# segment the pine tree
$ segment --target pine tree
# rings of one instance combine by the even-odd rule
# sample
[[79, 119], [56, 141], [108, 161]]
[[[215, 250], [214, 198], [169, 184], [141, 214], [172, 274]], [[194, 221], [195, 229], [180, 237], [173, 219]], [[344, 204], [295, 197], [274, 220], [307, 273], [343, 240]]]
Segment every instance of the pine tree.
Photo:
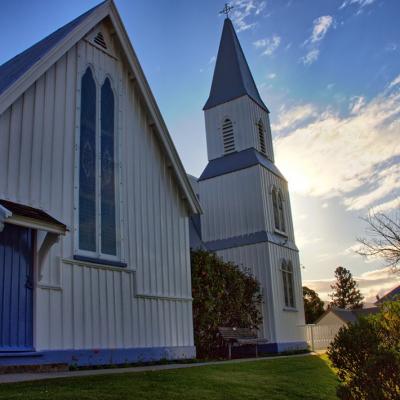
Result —
[[358, 288], [358, 283], [354, 280], [350, 271], [343, 267], [340, 266], [335, 269], [336, 284], [331, 285], [333, 292], [330, 296], [332, 300], [330, 304], [331, 307], [336, 307], [346, 309], [355, 309], [364, 307], [362, 302], [364, 298]]
[[305, 316], [305, 320], [307, 324], [313, 324], [324, 312], [324, 303], [319, 297], [317, 293], [313, 290], [309, 288], [304, 286], [303, 289], [303, 297]]

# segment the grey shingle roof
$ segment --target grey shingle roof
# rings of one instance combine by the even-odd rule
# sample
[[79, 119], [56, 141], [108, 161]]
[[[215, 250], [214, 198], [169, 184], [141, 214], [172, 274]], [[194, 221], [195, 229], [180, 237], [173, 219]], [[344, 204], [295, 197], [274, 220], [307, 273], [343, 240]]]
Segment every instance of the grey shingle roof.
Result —
[[263, 155], [253, 148], [249, 148], [239, 152], [235, 152], [209, 161], [209, 162], [199, 179], [200, 181], [251, 167], [255, 165], [261, 165], [280, 178], [286, 180], [282, 174], [273, 162], [269, 160]]
[[400, 298], [400, 285], [398, 286], [387, 293], [378, 300], [375, 304], [381, 304], [385, 302], [386, 301], [392, 301], [396, 299], [397, 297]]
[[218, 105], [227, 102], [245, 95], [247, 95], [266, 111], [269, 111], [260, 96], [237, 36], [230, 18], [226, 18], [224, 24], [223, 30], [215, 67], [210, 95], [204, 107], [204, 111]]
[[322, 320], [322, 319], [327, 313], [331, 312], [338, 316], [341, 320], [347, 323], [352, 323], [357, 321], [359, 317], [375, 314], [379, 311], [379, 307], [371, 307], [369, 308], [355, 309], [355, 310], [336, 308], [332, 308], [326, 311], [316, 322], [317, 323]]
[[106, 2], [104, 1], [72, 21], [57, 30], [48, 36], [0, 66], [0, 95], [15, 82], [52, 49], [64, 38], [78, 26], [81, 22], [95, 11], [100, 6]]

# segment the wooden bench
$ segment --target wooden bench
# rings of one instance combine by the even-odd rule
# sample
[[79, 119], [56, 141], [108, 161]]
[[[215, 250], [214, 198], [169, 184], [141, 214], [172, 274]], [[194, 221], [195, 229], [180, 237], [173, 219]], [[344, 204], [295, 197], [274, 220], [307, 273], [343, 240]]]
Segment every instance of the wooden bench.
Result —
[[258, 356], [258, 344], [264, 344], [268, 342], [268, 340], [258, 338], [257, 333], [253, 330], [249, 328], [223, 327], [219, 327], [218, 330], [219, 334], [223, 340], [228, 343], [228, 356], [231, 360], [232, 352], [232, 346], [255, 345], [255, 352], [257, 358]]

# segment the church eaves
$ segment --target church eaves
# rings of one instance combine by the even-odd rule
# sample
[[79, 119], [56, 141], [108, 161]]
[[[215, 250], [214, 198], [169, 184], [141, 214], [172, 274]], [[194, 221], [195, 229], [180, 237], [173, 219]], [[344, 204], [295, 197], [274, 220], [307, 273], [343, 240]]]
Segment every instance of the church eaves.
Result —
[[225, 20], [213, 77], [212, 85], [209, 97], [203, 109], [206, 110], [218, 105], [222, 104], [240, 97], [247, 95], [261, 107], [266, 111], [269, 112], [266, 106], [260, 96], [249, 67], [238, 39], [232, 23], [230, 19], [226, 18]]

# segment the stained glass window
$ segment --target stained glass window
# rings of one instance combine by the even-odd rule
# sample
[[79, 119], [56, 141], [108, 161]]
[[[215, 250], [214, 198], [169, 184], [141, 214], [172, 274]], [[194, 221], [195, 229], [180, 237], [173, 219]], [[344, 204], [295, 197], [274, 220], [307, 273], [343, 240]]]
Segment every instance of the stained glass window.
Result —
[[91, 69], [88, 68], [82, 78], [81, 93], [80, 133], [80, 158], [79, 181], [79, 249], [89, 251], [96, 251], [96, 88]]
[[101, 251], [103, 254], [116, 255], [116, 223], [115, 200], [115, 159], [114, 155], [115, 151], [114, 146], [114, 114], [115, 110], [114, 101], [114, 96], [109, 78], [106, 79], [101, 89]]

